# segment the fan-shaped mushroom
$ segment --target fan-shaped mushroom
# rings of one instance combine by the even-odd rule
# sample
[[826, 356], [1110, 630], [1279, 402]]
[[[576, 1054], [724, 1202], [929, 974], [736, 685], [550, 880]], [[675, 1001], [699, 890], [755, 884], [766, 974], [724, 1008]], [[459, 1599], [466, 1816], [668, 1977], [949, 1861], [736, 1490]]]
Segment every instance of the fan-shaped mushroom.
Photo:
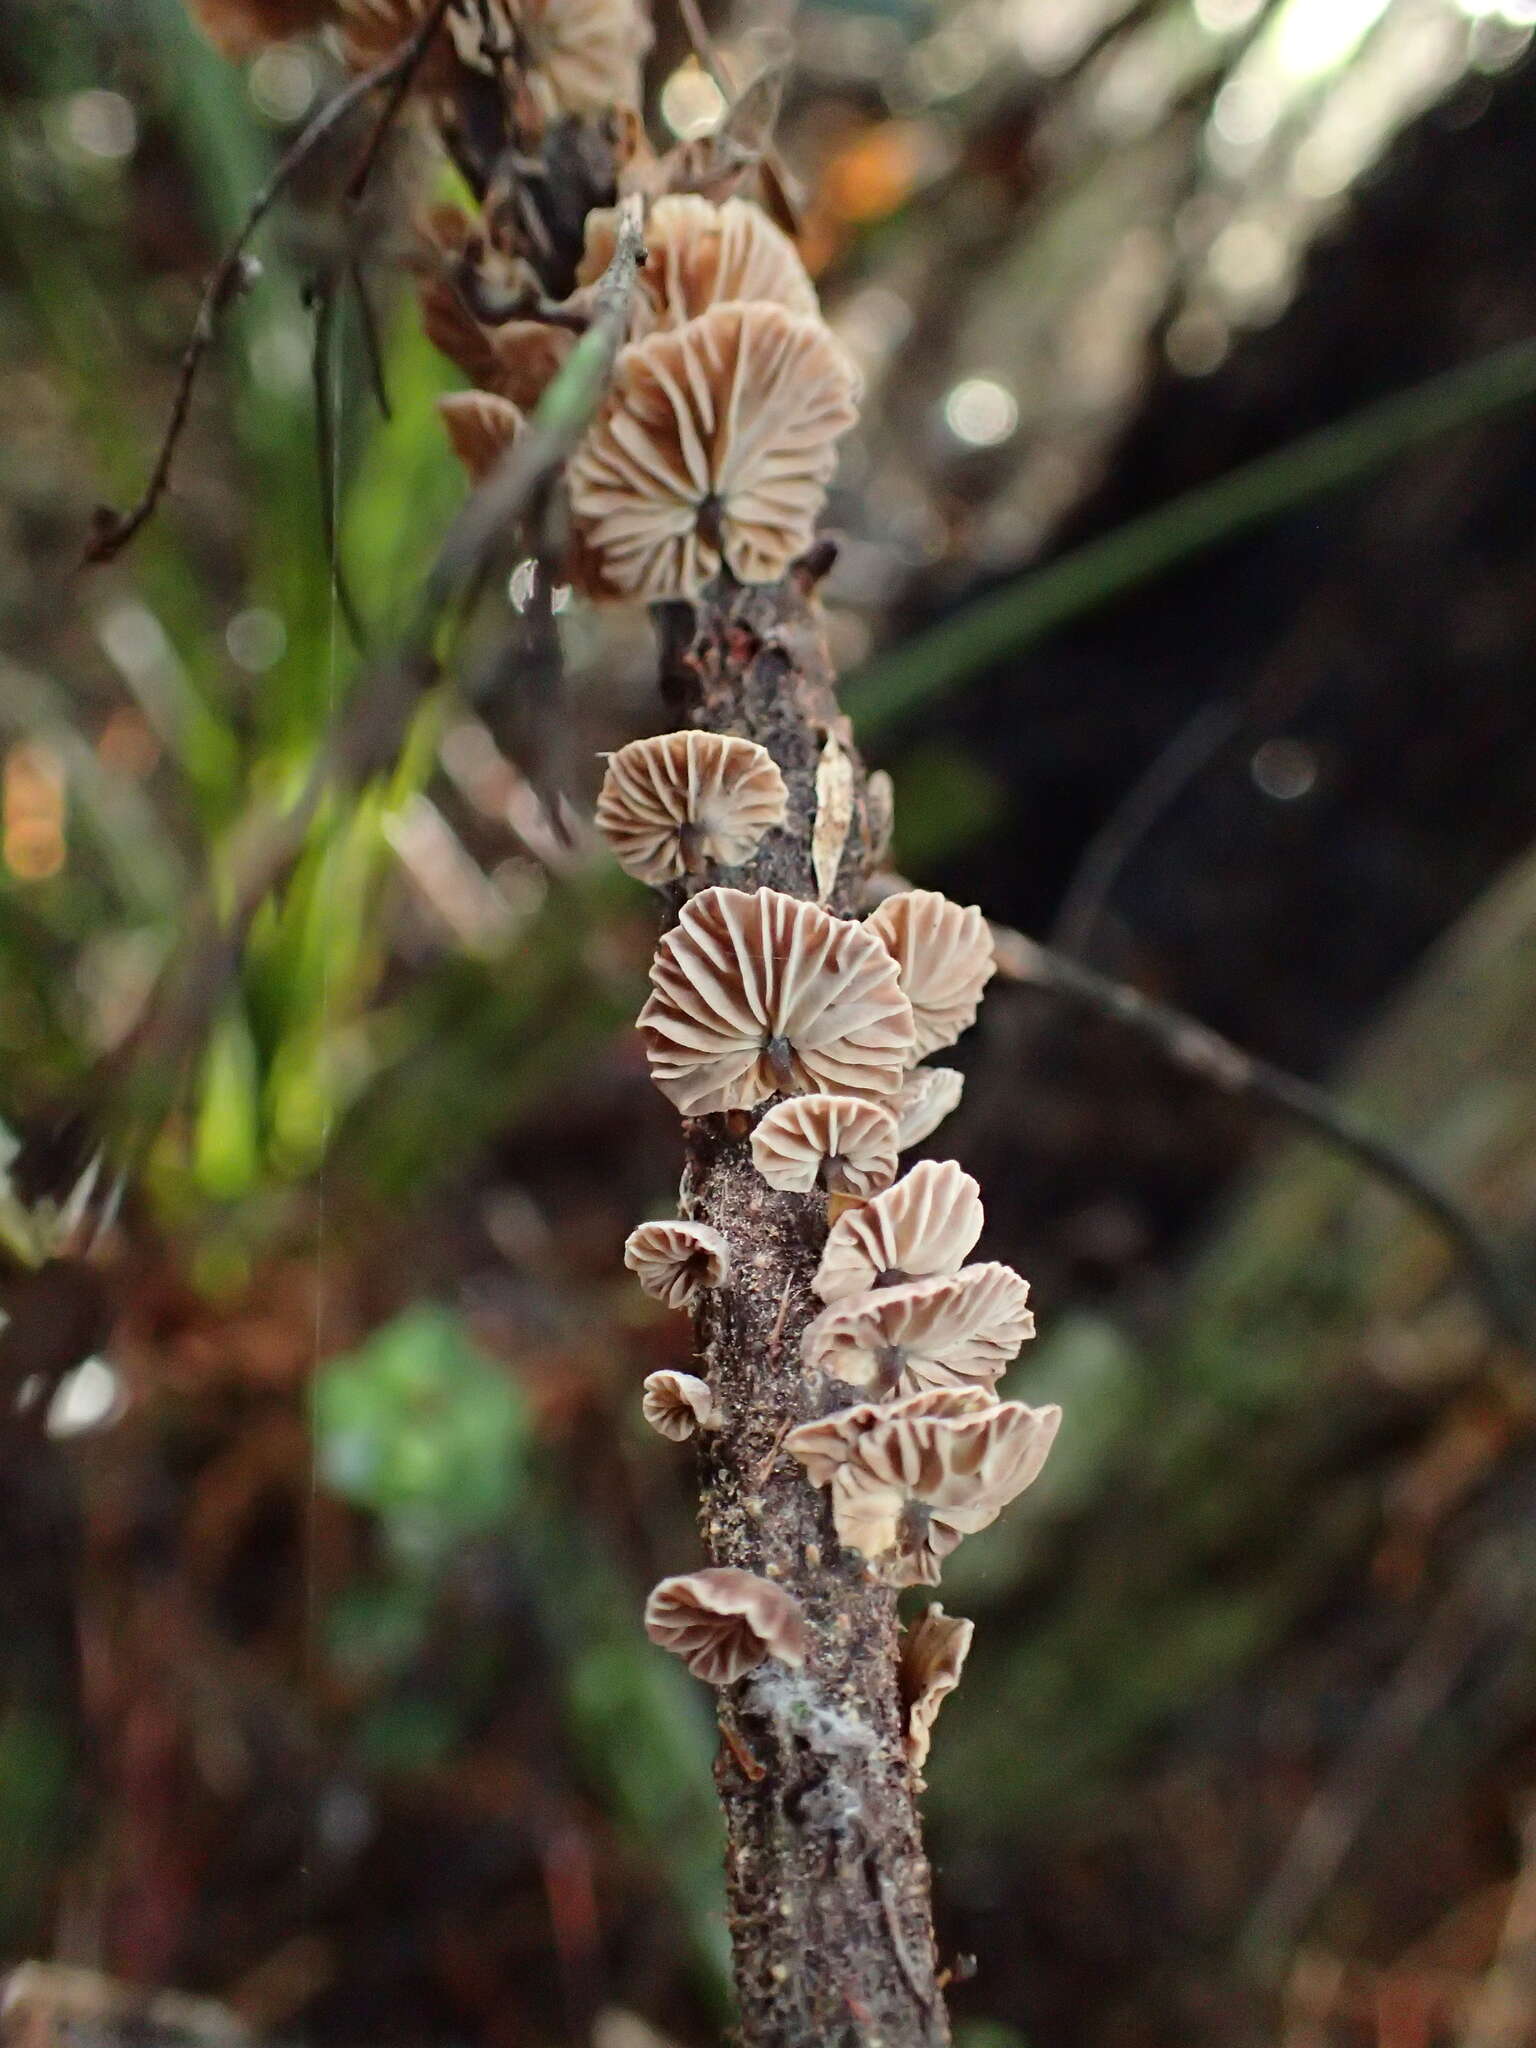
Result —
[[[645, 228], [647, 259], [639, 274], [632, 324], [636, 333], [678, 326], [725, 302], [772, 304], [811, 318], [819, 312], [816, 291], [790, 238], [756, 205], [735, 197], [716, 205], [694, 193], [659, 196], [649, 210]], [[578, 273], [579, 282], [592, 283], [604, 272], [615, 250], [618, 213], [605, 207], [587, 215], [585, 252]]]
[[645, 1625], [651, 1640], [682, 1658], [694, 1675], [716, 1686], [730, 1685], [770, 1657], [797, 1669], [805, 1658], [805, 1622], [800, 1604], [784, 1588], [751, 1573], [729, 1568], [711, 1568], [662, 1580], [652, 1591], [645, 1609]]
[[934, 1722], [944, 1699], [957, 1688], [974, 1634], [974, 1622], [961, 1617], [945, 1615], [942, 1605], [934, 1601], [902, 1639], [898, 1677], [907, 1719], [907, 1754], [914, 1771], [920, 1771], [929, 1753]]
[[838, 1300], [822, 1312], [805, 1331], [802, 1353], [809, 1368], [850, 1386], [907, 1394], [931, 1388], [995, 1381], [1035, 1330], [1025, 1281], [1005, 1265], [985, 1262], [960, 1271]]
[[[543, 85], [546, 111], [553, 115], [601, 114], [616, 105], [637, 106], [641, 90], [640, 65], [653, 37], [649, 17], [633, 0], [516, 0], [517, 41], [503, 41], [497, 56], [524, 56], [536, 86]], [[475, 0], [476, 9], [495, 8], [498, 0]], [[508, 0], [499, 3], [510, 11]]]
[[693, 597], [724, 563], [743, 583], [775, 581], [808, 546], [836, 459], [835, 442], [855, 422], [858, 373], [823, 323], [770, 304], [720, 304], [680, 327], [654, 332], [620, 352], [608, 401], [571, 461], [569, 483], [581, 578], [592, 594], [652, 601]]
[[983, 1529], [1039, 1474], [1060, 1422], [1059, 1407], [1035, 1409], [1016, 1402], [986, 1404], [967, 1413], [920, 1411], [909, 1400], [881, 1411], [878, 1419], [856, 1433], [829, 1481], [833, 1517], [841, 1542], [869, 1560], [874, 1575], [888, 1585], [937, 1584], [943, 1561], [965, 1536]]
[[719, 1428], [721, 1417], [719, 1407], [707, 1382], [696, 1376], [664, 1368], [648, 1375], [643, 1383], [642, 1413], [646, 1421], [660, 1434], [676, 1442], [686, 1441], [698, 1431]]
[[752, 1107], [775, 1093], [829, 1092], [866, 1097], [886, 1096], [899, 1084], [911, 1038], [910, 1012], [888, 953], [862, 926], [837, 919], [813, 904], [773, 891], [746, 892], [716, 887], [693, 897], [659, 947], [650, 973], [653, 992], [637, 1019], [656, 1083], [686, 1116]]
[[964, 1086], [964, 1076], [954, 1068], [917, 1066], [906, 1076], [891, 1105], [897, 1120], [898, 1150], [905, 1150], [929, 1136], [959, 1104]]
[[838, 1469], [847, 1462], [862, 1435], [889, 1418], [954, 1417], [985, 1413], [997, 1404], [989, 1391], [973, 1387], [930, 1390], [892, 1403], [862, 1403], [821, 1416], [793, 1428], [787, 1433], [782, 1447], [802, 1464], [812, 1485], [827, 1486]]
[[958, 1271], [980, 1234], [984, 1218], [977, 1183], [953, 1162], [921, 1161], [893, 1186], [860, 1208], [841, 1216], [831, 1229], [813, 1284], [822, 1301], [831, 1302], [925, 1276]]
[[884, 1106], [840, 1095], [812, 1094], [792, 1098], [769, 1109], [752, 1135], [752, 1155], [759, 1174], [775, 1189], [805, 1193], [820, 1185], [830, 1191], [866, 1197], [888, 1186], [896, 1173], [895, 1119]]
[[470, 391], [447, 394], [436, 402], [453, 448], [472, 480], [477, 483], [494, 469], [523, 427], [523, 414], [509, 401], [489, 392]]
[[634, 742], [610, 755], [595, 814], [597, 826], [626, 872], [655, 886], [698, 871], [704, 863], [734, 867], [751, 856], [766, 830], [783, 822], [788, 796], [781, 772], [765, 747], [745, 739], [690, 729]]
[[637, 1276], [644, 1291], [670, 1307], [681, 1309], [690, 1306], [702, 1288], [722, 1286], [730, 1271], [730, 1248], [722, 1235], [710, 1226], [685, 1220], [659, 1220], [637, 1226], [625, 1243], [625, 1265]]
[[866, 920], [898, 962], [902, 986], [913, 1004], [919, 1056], [954, 1042], [974, 1021], [982, 991], [994, 970], [994, 948], [989, 928], [977, 907], [965, 908], [930, 890], [904, 890], [885, 899]]

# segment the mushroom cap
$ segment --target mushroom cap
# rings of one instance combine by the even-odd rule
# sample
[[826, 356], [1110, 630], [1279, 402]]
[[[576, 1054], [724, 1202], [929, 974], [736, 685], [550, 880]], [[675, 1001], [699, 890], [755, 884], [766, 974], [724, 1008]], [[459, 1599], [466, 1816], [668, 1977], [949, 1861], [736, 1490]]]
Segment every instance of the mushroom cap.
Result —
[[958, 1270], [981, 1233], [983, 1216], [978, 1184], [953, 1161], [921, 1161], [893, 1186], [861, 1207], [840, 1217], [831, 1229], [813, 1285], [823, 1301], [832, 1302], [909, 1280]]
[[610, 755], [595, 814], [596, 824], [623, 868], [638, 879], [658, 886], [695, 870], [699, 859], [720, 866], [736, 866], [752, 854], [766, 830], [784, 822], [788, 793], [780, 770], [766, 749], [750, 740], [690, 729], [633, 742]]
[[[637, 105], [641, 94], [640, 65], [652, 39], [650, 19], [634, 0], [515, 0], [500, 0], [509, 14], [513, 14], [548, 112], [554, 115], [602, 114], [615, 105]], [[477, 0], [477, 11], [486, 7], [488, 0]]]
[[783, 1448], [801, 1463], [812, 1485], [828, 1486], [838, 1469], [849, 1460], [863, 1435], [889, 1418], [947, 1418], [983, 1413], [997, 1405], [989, 1392], [976, 1388], [930, 1390], [892, 1403], [861, 1403], [805, 1422], [786, 1433]]
[[639, 1225], [625, 1242], [625, 1265], [636, 1274], [644, 1291], [673, 1309], [689, 1307], [702, 1288], [722, 1285], [730, 1271], [730, 1248], [722, 1235], [710, 1226], [681, 1219], [660, 1220]]
[[646, 1603], [645, 1626], [652, 1641], [680, 1656], [696, 1676], [716, 1686], [732, 1684], [770, 1656], [797, 1669], [805, 1659], [805, 1621], [799, 1602], [779, 1585], [747, 1572], [730, 1568], [711, 1568], [662, 1580], [653, 1590]]
[[981, 1531], [1039, 1474], [1061, 1421], [1059, 1407], [1032, 1408], [1018, 1402], [992, 1403], [968, 1414], [912, 1413], [909, 1401], [885, 1410], [880, 1420], [860, 1431], [829, 1482], [833, 1516], [841, 1542], [868, 1559], [874, 1576], [887, 1585], [937, 1584], [943, 1561], [966, 1535]]
[[475, 484], [494, 471], [503, 454], [516, 441], [524, 423], [523, 413], [510, 401], [492, 393], [477, 391], [451, 393], [438, 399], [438, 408], [454, 450]]
[[836, 459], [835, 441], [855, 423], [859, 378], [850, 359], [822, 322], [772, 304], [722, 303], [677, 328], [654, 332], [620, 351], [608, 400], [571, 460], [569, 478], [574, 530], [585, 581], [594, 595], [650, 601], [693, 597], [725, 565], [744, 583], [775, 581], [809, 545]]
[[637, 1019], [655, 1082], [686, 1116], [753, 1107], [776, 1093], [826, 1092], [876, 1098], [890, 1094], [900, 1082], [911, 1037], [911, 1015], [889, 955], [861, 926], [834, 917], [813, 904], [778, 892], [713, 888], [693, 897], [659, 947], [650, 972], [653, 992]]
[[866, 920], [898, 962], [902, 987], [913, 1004], [919, 1057], [954, 1042], [974, 1021], [981, 995], [995, 968], [992, 934], [978, 907], [960, 907], [937, 892], [913, 888], [887, 897]]
[[816, 1093], [791, 1098], [770, 1108], [754, 1131], [751, 1142], [754, 1164], [766, 1183], [779, 1190], [805, 1193], [822, 1184], [856, 1196], [869, 1196], [888, 1186], [896, 1174], [895, 1120], [885, 1106], [845, 1096]]
[[906, 1076], [891, 1105], [897, 1120], [898, 1150], [905, 1150], [929, 1136], [959, 1104], [964, 1089], [964, 1076], [956, 1069], [919, 1065]]
[[979, 1381], [992, 1384], [1035, 1331], [1026, 1282], [1007, 1266], [991, 1262], [965, 1267], [960, 1271], [838, 1300], [817, 1316], [804, 1333], [803, 1356], [808, 1367], [850, 1386], [892, 1388], [903, 1394]]
[[933, 1725], [943, 1700], [957, 1688], [974, 1634], [974, 1622], [961, 1617], [946, 1615], [940, 1603], [934, 1601], [902, 1639], [898, 1676], [907, 1717], [907, 1755], [914, 1770], [920, 1770], [929, 1755]]
[[642, 1412], [645, 1419], [658, 1433], [675, 1442], [685, 1442], [699, 1430], [718, 1427], [719, 1409], [708, 1382], [696, 1376], [664, 1368], [648, 1375], [643, 1383]]
[[[657, 197], [648, 212], [645, 228], [647, 260], [639, 273], [632, 320], [635, 333], [680, 326], [722, 302], [768, 303], [810, 318], [820, 313], [816, 291], [792, 241], [757, 205], [732, 197], [717, 205], [692, 192]], [[616, 246], [618, 210], [604, 207], [587, 215], [584, 256], [576, 274], [580, 283], [593, 283], [607, 267]]]

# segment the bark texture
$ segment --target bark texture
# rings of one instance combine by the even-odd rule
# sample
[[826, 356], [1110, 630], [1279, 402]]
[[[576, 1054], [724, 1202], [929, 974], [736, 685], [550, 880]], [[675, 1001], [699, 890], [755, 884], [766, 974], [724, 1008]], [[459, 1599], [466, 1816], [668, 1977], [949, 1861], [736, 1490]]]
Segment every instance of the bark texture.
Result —
[[[773, 1191], [753, 1169], [749, 1139], [758, 1113], [687, 1120], [682, 1214], [720, 1229], [733, 1247], [728, 1285], [705, 1293], [695, 1316], [697, 1371], [709, 1379], [727, 1414], [723, 1428], [706, 1436], [701, 1524], [710, 1563], [746, 1569], [780, 1582], [800, 1599], [808, 1621], [808, 1659], [800, 1673], [771, 1661], [720, 1695], [722, 1743], [716, 1774], [728, 1830], [727, 1883], [743, 2048], [940, 2048], [950, 2037], [937, 1979], [929, 1891], [896, 1687], [896, 1594], [865, 1581], [861, 1560], [839, 1548], [825, 1495], [781, 1448], [785, 1431], [813, 1411], [800, 1360], [802, 1332], [819, 1306], [810, 1286], [827, 1232], [826, 1198]], [[810, 576], [794, 574], [778, 587], [717, 587], [697, 606], [661, 607], [664, 693], [679, 722], [754, 739], [774, 755], [789, 789], [788, 815], [745, 866], [692, 878], [687, 893], [721, 883], [817, 898], [812, 855], [818, 764], [829, 734], [848, 750], [854, 782], [851, 825], [828, 908], [846, 915], [862, 910], [869, 849], [863, 774], [837, 701]]]

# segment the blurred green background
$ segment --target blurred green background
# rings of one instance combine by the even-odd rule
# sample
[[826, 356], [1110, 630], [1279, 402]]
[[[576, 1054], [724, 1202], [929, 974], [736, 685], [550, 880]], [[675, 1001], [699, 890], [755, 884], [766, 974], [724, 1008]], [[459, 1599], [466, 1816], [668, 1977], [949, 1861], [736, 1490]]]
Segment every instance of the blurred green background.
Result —
[[[284, 143], [339, 81], [324, 48], [295, 43], [228, 65], [169, 0], [9, 0], [0, 72], [0, 1387], [0, 1801], [2, 1950], [213, 1997], [258, 2029], [315, 2041], [701, 2048], [727, 2027], [709, 1702], [640, 1632], [643, 1589], [696, 1554], [688, 1462], [641, 1427], [635, 1390], [686, 1338], [622, 1273], [624, 1234], [672, 1202], [678, 1135], [630, 1039], [655, 916], [585, 831], [600, 752], [661, 722], [646, 618], [565, 607], [564, 831], [539, 802], [509, 709], [463, 671], [416, 707], [388, 770], [333, 790], [180, 1022], [148, 1006], [207, 903], [228, 908], [257, 824], [296, 799], [363, 669], [327, 564], [327, 523], [371, 642], [396, 630], [463, 489], [431, 402], [455, 377], [421, 336], [405, 271], [412, 207], [452, 178], [410, 137], [348, 238], [345, 146], [321, 156], [259, 237], [260, 271], [223, 325], [162, 512], [115, 565], [81, 568], [93, 507], [131, 502], [148, 470], [204, 275]], [[1536, 871], [1531, 865], [1536, 623], [1536, 187], [1528, 0], [964, 0], [801, 8], [780, 140], [805, 189], [804, 248], [870, 392], [836, 490], [828, 625], [871, 756], [895, 774], [901, 870], [1065, 946], [1342, 1094], [1437, 1173], [1521, 1277], [1536, 1222]], [[1031, 1277], [1042, 1334], [1008, 1384], [1068, 1412], [1045, 1480], [946, 1573], [945, 1604], [979, 1622], [968, 1678], [940, 1722], [926, 1805], [962, 2048], [1505, 2048], [1536, 2039], [1523, 1843], [1536, 1712], [1531, 1356], [1497, 1333], [1440, 1236], [1347, 1161], [1277, 1140], [1261, 1109], [1181, 1074], [1116, 1024], [999, 988], [962, 1054], [968, 1097], [941, 1141], [988, 1190], [987, 1255]], [[718, 119], [719, 100], [663, 6], [647, 109], [658, 141]], [[315, 283], [344, 282], [356, 252], [380, 329], [388, 415], [376, 400], [358, 299], [341, 288], [317, 372]], [[710, 16], [728, 65], [746, 77], [780, 18], [746, 4]], [[104, 1131], [113, 1161], [84, 1192], [102, 1227], [90, 1261], [53, 1257]], [[316, 451], [317, 375], [336, 426], [333, 463]]]

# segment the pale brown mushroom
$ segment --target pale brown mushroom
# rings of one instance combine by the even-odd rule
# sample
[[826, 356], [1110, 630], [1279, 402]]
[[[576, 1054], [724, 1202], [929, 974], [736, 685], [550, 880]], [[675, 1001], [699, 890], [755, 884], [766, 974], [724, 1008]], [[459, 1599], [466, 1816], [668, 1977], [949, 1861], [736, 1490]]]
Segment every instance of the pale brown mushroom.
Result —
[[664, 1580], [654, 1588], [646, 1604], [645, 1627], [652, 1641], [681, 1657], [694, 1675], [717, 1687], [732, 1684], [770, 1657], [798, 1669], [805, 1660], [805, 1620], [799, 1602], [782, 1587], [748, 1572], [730, 1568], [710, 1568]]
[[489, 392], [467, 391], [445, 395], [436, 402], [452, 446], [473, 482], [478, 483], [491, 473], [521, 432], [524, 422], [521, 411], [509, 401]]
[[942, 1275], [835, 1301], [808, 1326], [802, 1343], [807, 1368], [847, 1385], [903, 1394], [978, 1382], [991, 1386], [1035, 1331], [1026, 1282], [1007, 1266], [987, 1262]]
[[685, 1220], [659, 1220], [637, 1226], [625, 1243], [625, 1265], [636, 1274], [644, 1291], [670, 1307], [680, 1309], [690, 1306], [702, 1288], [722, 1286], [730, 1271], [730, 1251], [724, 1236], [710, 1226]]
[[958, 1106], [964, 1087], [964, 1076], [956, 1069], [918, 1065], [906, 1076], [891, 1105], [897, 1120], [897, 1148], [904, 1151], [930, 1135]]
[[[791, 239], [755, 204], [731, 197], [718, 206], [694, 193], [659, 196], [648, 211], [645, 228], [647, 260], [640, 271], [633, 303], [632, 332], [642, 334], [658, 328], [675, 328], [724, 302], [767, 303], [813, 318], [819, 310], [815, 289]], [[602, 208], [587, 215], [584, 255], [577, 274], [580, 282], [588, 285], [601, 276], [615, 252], [618, 209]]]
[[734, 867], [749, 858], [768, 829], [783, 822], [788, 798], [782, 774], [766, 749], [750, 740], [690, 729], [634, 742], [610, 755], [595, 813], [596, 824], [626, 872], [655, 886], [698, 871], [704, 863]]
[[615, 106], [638, 106], [641, 94], [641, 62], [653, 39], [649, 16], [634, 0], [517, 0], [518, 41], [503, 44], [510, 55], [526, 57], [533, 85], [549, 115], [601, 115]]
[[961, 1617], [945, 1615], [942, 1605], [934, 1601], [902, 1638], [898, 1674], [900, 1690], [906, 1711], [907, 1756], [914, 1771], [921, 1771], [929, 1753], [933, 1726], [943, 1700], [957, 1688], [974, 1634], [974, 1622]]
[[752, 1135], [753, 1162], [765, 1181], [777, 1190], [806, 1193], [820, 1185], [829, 1191], [867, 1198], [888, 1186], [896, 1174], [895, 1118], [881, 1105], [841, 1095], [811, 1094], [792, 1098], [769, 1109]]
[[817, 1417], [788, 1431], [782, 1447], [803, 1466], [812, 1485], [828, 1486], [837, 1470], [848, 1461], [862, 1435], [891, 1416], [908, 1418], [965, 1416], [986, 1412], [997, 1404], [989, 1391], [973, 1387], [932, 1390], [891, 1403], [862, 1403]]
[[669, 1369], [650, 1373], [643, 1382], [642, 1413], [646, 1421], [660, 1434], [676, 1442], [686, 1441], [698, 1431], [719, 1428], [722, 1414], [708, 1383], [699, 1377]]
[[651, 602], [694, 597], [724, 564], [742, 583], [774, 582], [809, 545], [836, 459], [835, 442], [855, 423], [859, 379], [851, 361], [821, 321], [771, 305], [726, 303], [675, 329], [658, 330], [620, 351], [609, 399], [570, 462], [569, 481], [578, 572], [590, 594]]
[[954, 1162], [921, 1161], [893, 1186], [860, 1208], [841, 1216], [831, 1229], [813, 1285], [823, 1301], [831, 1302], [921, 1277], [958, 1271], [978, 1238], [984, 1221], [978, 1184]]
[[652, 994], [637, 1019], [655, 1082], [686, 1116], [753, 1107], [776, 1093], [826, 1092], [876, 1098], [891, 1094], [901, 1079], [911, 1041], [911, 1018], [889, 954], [862, 926], [838, 919], [814, 905], [777, 892], [713, 888], [692, 899], [659, 946], [651, 971]]
[[1059, 1407], [1034, 1409], [1018, 1402], [990, 1403], [969, 1413], [914, 1412], [910, 1400], [885, 1409], [878, 1420], [856, 1434], [829, 1481], [833, 1518], [841, 1542], [867, 1559], [873, 1576], [892, 1587], [938, 1583], [942, 1562], [965, 1536], [982, 1530], [1039, 1474], [1059, 1427]]
[[992, 934], [979, 909], [959, 906], [935, 891], [912, 889], [889, 896], [870, 914], [866, 924], [879, 936], [898, 963], [902, 986], [913, 1005], [919, 1057], [953, 1042], [974, 1022], [981, 995], [995, 968]]

